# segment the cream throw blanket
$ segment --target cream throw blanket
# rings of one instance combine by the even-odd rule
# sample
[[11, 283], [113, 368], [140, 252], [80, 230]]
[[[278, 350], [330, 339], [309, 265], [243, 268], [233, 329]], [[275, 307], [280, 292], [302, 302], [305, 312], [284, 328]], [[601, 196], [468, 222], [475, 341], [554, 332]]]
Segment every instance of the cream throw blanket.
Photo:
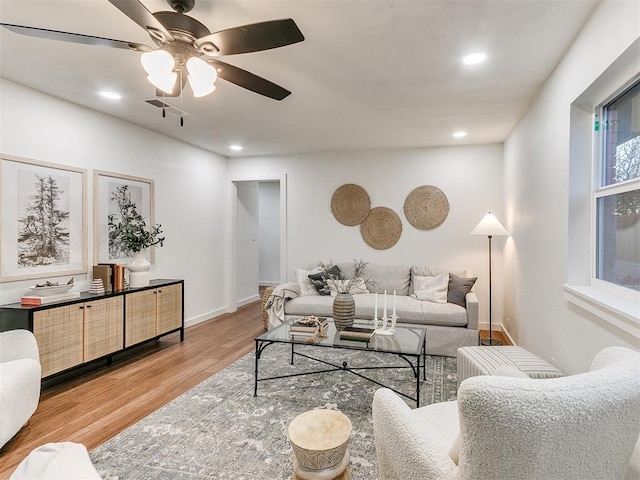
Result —
[[267, 300], [265, 304], [265, 308], [268, 313], [268, 319], [269, 329], [279, 325], [285, 321], [285, 316], [284, 307], [286, 300], [293, 299], [300, 296], [300, 288], [297, 282], [286, 282], [275, 287], [271, 295]]

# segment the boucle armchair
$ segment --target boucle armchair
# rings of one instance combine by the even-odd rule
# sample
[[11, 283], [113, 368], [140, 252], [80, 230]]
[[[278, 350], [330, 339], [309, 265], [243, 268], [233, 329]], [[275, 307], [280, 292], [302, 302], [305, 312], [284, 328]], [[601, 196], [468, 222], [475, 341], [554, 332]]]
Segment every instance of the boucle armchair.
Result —
[[607, 480], [638, 479], [638, 466], [629, 462], [640, 434], [640, 353], [620, 347], [610, 347], [600, 352], [594, 360], [590, 372], [560, 378], [543, 380], [494, 376], [471, 377], [460, 384], [457, 401], [439, 403], [412, 410], [393, 391], [381, 389], [376, 392], [373, 403], [373, 416], [375, 443], [381, 480]]
[[0, 333], [0, 447], [6, 444], [27, 422], [38, 406], [41, 384], [41, 368], [37, 343], [33, 333], [27, 330], [13, 330]]

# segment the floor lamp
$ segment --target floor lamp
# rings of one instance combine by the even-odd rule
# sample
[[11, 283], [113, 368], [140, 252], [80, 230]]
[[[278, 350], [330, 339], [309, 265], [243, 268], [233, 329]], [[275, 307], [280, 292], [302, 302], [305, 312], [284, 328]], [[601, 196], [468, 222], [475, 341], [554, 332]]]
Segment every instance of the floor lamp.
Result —
[[504, 227], [491, 212], [488, 212], [471, 232], [471, 235], [486, 236], [488, 237], [489, 247], [489, 327], [489, 338], [481, 341], [481, 345], [487, 345], [491, 346], [496, 345], [502, 345], [501, 341], [493, 339], [492, 332], [492, 276], [491, 241], [493, 236], [506, 236], [510, 234], [508, 232]]

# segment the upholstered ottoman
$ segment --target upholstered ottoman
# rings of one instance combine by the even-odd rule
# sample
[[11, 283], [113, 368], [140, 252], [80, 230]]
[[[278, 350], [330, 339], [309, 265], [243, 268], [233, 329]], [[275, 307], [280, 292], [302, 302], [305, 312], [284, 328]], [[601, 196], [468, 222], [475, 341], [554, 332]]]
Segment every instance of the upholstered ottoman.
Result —
[[491, 375], [496, 368], [503, 366], [514, 367], [526, 374], [531, 378], [540, 379], [562, 377], [563, 373], [553, 366], [522, 347], [514, 346], [473, 346], [459, 348], [457, 352], [457, 367], [458, 385], [467, 378], [479, 375]]

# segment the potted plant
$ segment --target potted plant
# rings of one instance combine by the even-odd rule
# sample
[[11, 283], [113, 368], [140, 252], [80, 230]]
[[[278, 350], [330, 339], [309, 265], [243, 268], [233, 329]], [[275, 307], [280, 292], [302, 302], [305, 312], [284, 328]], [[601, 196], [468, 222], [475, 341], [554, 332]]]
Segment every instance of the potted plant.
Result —
[[355, 316], [355, 301], [352, 294], [366, 292], [366, 280], [362, 277], [367, 264], [361, 260], [354, 260], [353, 275], [351, 278], [346, 278], [342, 272], [337, 276], [331, 272], [332, 266], [322, 262], [318, 262], [324, 273], [325, 280], [331, 291], [336, 291], [333, 305], [333, 312], [334, 324], [337, 330], [342, 330], [353, 325]]
[[150, 262], [144, 257], [144, 251], [148, 248], [154, 246], [163, 246], [165, 238], [162, 234], [161, 225], [157, 224], [149, 228], [142, 216], [138, 215], [128, 218], [126, 217], [116, 222], [115, 215], [108, 215], [108, 224], [110, 241], [117, 241], [122, 251], [133, 255], [133, 260], [125, 266], [130, 270], [129, 281], [129, 287], [140, 287], [149, 285], [149, 270], [151, 266]]

